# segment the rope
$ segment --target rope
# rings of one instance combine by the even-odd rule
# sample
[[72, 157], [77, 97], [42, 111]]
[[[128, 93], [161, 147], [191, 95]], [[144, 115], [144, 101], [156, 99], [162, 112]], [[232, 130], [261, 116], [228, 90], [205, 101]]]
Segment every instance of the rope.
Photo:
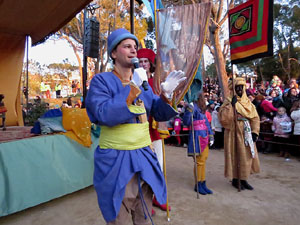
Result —
[[[282, 144], [287, 145], [300, 147], [300, 145], [298, 144], [285, 143], [279, 142], [269, 141], [261, 139], [258, 139], [257, 143], [258, 142], [264, 142], [278, 144]], [[170, 137], [177, 137], [177, 136], [181, 137], [185, 136], [189, 136], [189, 134], [174, 134], [176, 135], [170, 134]], [[275, 135], [273, 134], [275, 133], [262, 132], [258, 133], [261, 134]], [[294, 136], [298, 136], [299, 135], [289, 134], [290, 136], [290, 138]]]
[[282, 144], [291, 146], [295, 146], [300, 147], [300, 145], [296, 144], [285, 143], [279, 142], [269, 141], [260, 139], [256, 142], [264, 142], [276, 144]]
[[[145, 218], [146, 221], [147, 217], [148, 214], [149, 219], [150, 218], [152, 225], [154, 225], [154, 223], [150, 214], [148, 208], [144, 199], [141, 187], [141, 183], [140, 172], [138, 174], [138, 184], [139, 192], [142, 203], [142, 207]], [[147, 213], [147, 215], [146, 216], [145, 210]]]

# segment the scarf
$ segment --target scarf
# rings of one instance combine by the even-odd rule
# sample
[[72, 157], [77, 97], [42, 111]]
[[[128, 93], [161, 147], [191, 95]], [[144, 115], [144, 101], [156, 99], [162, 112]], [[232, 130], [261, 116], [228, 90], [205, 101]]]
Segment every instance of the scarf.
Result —
[[250, 149], [252, 158], [256, 157], [255, 156], [254, 145], [253, 141], [252, 136], [251, 128], [248, 120], [244, 120], [244, 132], [245, 140], [244, 138], [245, 146], [250, 146]]
[[[237, 112], [243, 116], [244, 117], [250, 119], [257, 117], [258, 117], [258, 115], [255, 107], [247, 96], [245, 91], [246, 83], [244, 79], [240, 77], [239, 77], [234, 80], [234, 86], [241, 85], [243, 85], [243, 93], [241, 97], [239, 96], [237, 96], [237, 102], [235, 106]], [[232, 93], [232, 83], [230, 83], [229, 86], [229, 90], [231, 90], [231, 96], [226, 99], [231, 103], [232, 97], [234, 93], [236, 96], [235, 89], [233, 94]]]

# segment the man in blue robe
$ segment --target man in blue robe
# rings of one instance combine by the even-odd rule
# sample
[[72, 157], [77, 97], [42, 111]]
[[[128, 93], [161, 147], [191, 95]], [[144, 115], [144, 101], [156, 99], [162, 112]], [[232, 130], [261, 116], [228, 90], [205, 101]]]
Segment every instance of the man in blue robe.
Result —
[[148, 79], [144, 68], [133, 69], [131, 60], [137, 56], [138, 39], [125, 29], [116, 29], [108, 38], [108, 55], [112, 58], [114, 65], [113, 71], [95, 75], [91, 82], [86, 101], [87, 112], [92, 122], [101, 126], [100, 140], [94, 156], [94, 186], [97, 193], [99, 205], [104, 218], [108, 224], [126, 224], [131, 216], [134, 225], [150, 224], [148, 209], [151, 209], [153, 192], [161, 204], [166, 203], [166, 185], [156, 155], [151, 149], [151, 142], [147, 117], [152, 116], [158, 121], [166, 121], [178, 114], [169, 104], [174, 90], [185, 78], [182, 71], [172, 71], [163, 84], [161, 97], [154, 95], [150, 86], [147, 91], [142, 86], [143, 81]]

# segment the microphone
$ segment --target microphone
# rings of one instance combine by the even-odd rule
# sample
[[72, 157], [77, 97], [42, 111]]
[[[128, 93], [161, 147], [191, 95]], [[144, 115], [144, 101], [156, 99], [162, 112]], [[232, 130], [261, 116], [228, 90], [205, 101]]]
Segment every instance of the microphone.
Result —
[[[138, 58], [132, 58], [131, 61], [135, 69], [139, 68], [139, 62]], [[148, 83], [145, 79], [142, 84], [142, 86], [146, 92], [149, 88], [148, 87]]]

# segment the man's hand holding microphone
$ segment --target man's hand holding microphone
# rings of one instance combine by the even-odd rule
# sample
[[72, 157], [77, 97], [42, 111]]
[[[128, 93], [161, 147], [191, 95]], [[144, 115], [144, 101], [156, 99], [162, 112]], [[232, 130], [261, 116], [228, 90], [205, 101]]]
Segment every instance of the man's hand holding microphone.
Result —
[[134, 70], [132, 81], [133, 83], [139, 87], [142, 86], [146, 92], [148, 89], [148, 77], [145, 69], [141, 68], [139, 68], [139, 62], [138, 58], [132, 58], [132, 60], [131, 61], [135, 69]]

